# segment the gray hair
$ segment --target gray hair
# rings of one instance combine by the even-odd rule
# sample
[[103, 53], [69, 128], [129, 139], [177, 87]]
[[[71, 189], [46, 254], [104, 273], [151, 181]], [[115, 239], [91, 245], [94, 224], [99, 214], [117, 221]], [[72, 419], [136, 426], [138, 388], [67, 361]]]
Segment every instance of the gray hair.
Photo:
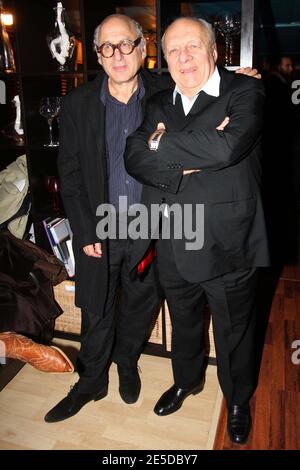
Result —
[[[109, 20], [113, 18], [117, 18], [124, 21], [128, 22], [136, 31], [138, 37], [143, 37], [143, 31], [141, 26], [138, 22], [131, 18], [125, 15], [119, 14], [114, 14], [107, 16], [95, 29], [94, 34], [93, 47], [96, 52], [96, 48], [98, 45], [98, 40], [101, 30], [101, 29], [105, 23]], [[141, 42], [142, 46], [143, 42]]]
[[191, 17], [181, 17], [176, 19], [169, 25], [165, 31], [161, 40], [161, 43], [162, 49], [165, 55], [165, 43], [164, 45], [165, 40], [165, 36], [170, 26], [171, 26], [176, 22], [181, 20], [184, 19], [190, 20], [199, 24], [204, 28], [207, 34], [209, 45], [211, 46], [215, 45], [216, 41], [216, 37], [214, 29], [212, 25], [204, 19], [203, 18]]

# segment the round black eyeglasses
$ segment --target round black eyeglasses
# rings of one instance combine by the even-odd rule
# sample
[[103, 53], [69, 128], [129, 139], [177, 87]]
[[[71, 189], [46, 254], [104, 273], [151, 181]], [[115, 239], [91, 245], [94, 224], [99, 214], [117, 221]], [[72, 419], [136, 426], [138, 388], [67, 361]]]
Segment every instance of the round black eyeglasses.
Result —
[[108, 42], [106, 42], [101, 45], [96, 47], [97, 52], [101, 54], [104, 58], [109, 58], [113, 56], [116, 48], [120, 51], [120, 53], [124, 55], [128, 55], [132, 53], [135, 48], [139, 45], [142, 39], [142, 37], [138, 37], [135, 41], [128, 40], [126, 39], [121, 41], [117, 44], [112, 44]]

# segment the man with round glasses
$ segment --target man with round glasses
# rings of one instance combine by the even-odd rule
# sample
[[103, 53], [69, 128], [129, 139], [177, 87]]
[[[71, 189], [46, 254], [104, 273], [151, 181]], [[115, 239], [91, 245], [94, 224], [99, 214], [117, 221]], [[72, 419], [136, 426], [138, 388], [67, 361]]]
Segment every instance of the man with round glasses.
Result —
[[[140, 25], [132, 19], [123, 15], [116, 14], [108, 17], [95, 29], [94, 44], [99, 63], [103, 68], [95, 80], [75, 89], [63, 100], [60, 123], [60, 148], [58, 164], [61, 181], [61, 192], [65, 208], [73, 233], [73, 244], [76, 266], [76, 305], [82, 308], [81, 348], [78, 355], [78, 366], [79, 380], [66, 397], [46, 414], [45, 422], [54, 422], [66, 419], [76, 414], [87, 402], [104, 398], [108, 391], [108, 370], [112, 358], [118, 365], [120, 395], [125, 403], [137, 402], [141, 386], [137, 363], [149, 331], [153, 317], [160, 305], [160, 298], [152, 265], [142, 279], [132, 280], [129, 275], [126, 239], [99, 240], [96, 234], [96, 227], [99, 219], [96, 215], [98, 206], [108, 202], [114, 206], [119, 217], [122, 212], [119, 202], [119, 196], [127, 196], [128, 206], [140, 202], [142, 185], [126, 173], [123, 157], [127, 136], [136, 130], [142, 122], [147, 99], [160, 90], [169, 88], [173, 85], [169, 77], [159, 76], [140, 68], [146, 56], [146, 46]], [[115, 300], [119, 286], [122, 287], [120, 304], [117, 312]]]

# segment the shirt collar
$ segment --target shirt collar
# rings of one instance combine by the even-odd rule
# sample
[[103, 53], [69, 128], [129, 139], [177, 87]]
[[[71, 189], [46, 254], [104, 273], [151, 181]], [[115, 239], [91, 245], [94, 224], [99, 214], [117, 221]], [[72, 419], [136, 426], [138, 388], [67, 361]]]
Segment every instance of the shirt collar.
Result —
[[[120, 102], [112, 96], [110, 95], [108, 85], [108, 76], [105, 76], [103, 80], [100, 92], [100, 98], [105, 107], [105, 104], [106, 106], [108, 100], [112, 101], [118, 104], [126, 106], [125, 104]], [[138, 77], [138, 88], [133, 94], [127, 104], [127, 105], [137, 100], [141, 100], [144, 97], [145, 93], [145, 88], [142, 80], [139, 74]]]
[[[203, 91], [209, 95], [216, 97], [219, 97], [220, 93], [220, 75], [217, 67], [216, 66], [213, 73], [211, 76], [205, 84], [190, 100], [192, 100], [196, 98], [200, 92], [201, 91]], [[173, 103], [175, 106], [175, 102], [177, 93], [181, 95], [183, 95], [181, 91], [179, 89], [177, 85], [176, 84], [173, 94]]]

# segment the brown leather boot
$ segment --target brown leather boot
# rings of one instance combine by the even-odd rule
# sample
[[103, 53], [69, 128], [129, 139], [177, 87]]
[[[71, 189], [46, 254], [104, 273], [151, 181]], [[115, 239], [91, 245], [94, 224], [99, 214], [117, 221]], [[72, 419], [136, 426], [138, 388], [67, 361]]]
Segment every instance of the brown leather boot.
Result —
[[6, 357], [18, 359], [31, 365], [41, 371], [53, 373], [70, 373], [74, 371], [74, 368], [71, 362], [65, 354], [58, 348], [54, 346], [47, 346], [37, 343], [22, 335], [12, 332], [0, 333], [0, 339], [4, 344], [4, 349], [2, 346], [1, 350], [4, 351]]

